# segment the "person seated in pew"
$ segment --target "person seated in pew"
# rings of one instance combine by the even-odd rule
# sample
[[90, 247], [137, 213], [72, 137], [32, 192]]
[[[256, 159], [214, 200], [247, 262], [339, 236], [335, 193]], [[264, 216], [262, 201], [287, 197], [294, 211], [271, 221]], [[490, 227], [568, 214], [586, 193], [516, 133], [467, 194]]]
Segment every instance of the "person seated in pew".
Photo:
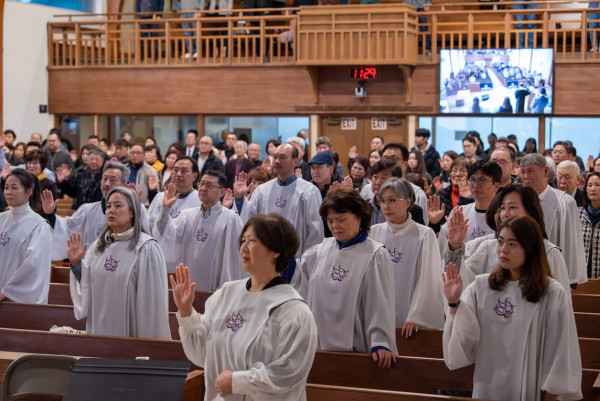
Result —
[[402, 327], [402, 335], [408, 337], [421, 326], [438, 329], [444, 328], [444, 311], [441, 297], [434, 295], [439, 294], [439, 275], [441, 271], [441, 260], [435, 234], [431, 228], [415, 223], [412, 219], [408, 209], [414, 201], [414, 193], [409, 182], [403, 179], [391, 178], [383, 184], [378, 195], [386, 219], [386, 223], [371, 226], [370, 238], [384, 245], [391, 259], [394, 276], [395, 304], [395, 325]]
[[368, 238], [371, 217], [368, 205], [353, 188], [338, 188], [330, 191], [319, 209], [322, 218], [326, 221], [335, 238], [326, 238], [322, 243], [311, 248], [302, 255], [300, 266], [295, 269], [291, 283], [303, 297], [314, 314], [319, 334], [319, 346], [320, 350], [369, 353], [381, 368], [389, 368], [397, 353], [395, 333], [395, 303], [393, 271], [389, 254], [383, 245]]
[[191, 280], [196, 282], [198, 291], [215, 291], [227, 282], [241, 279], [248, 276], [243, 272], [239, 252], [235, 251], [236, 243], [239, 239], [243, 224], [238, 214], [222, 206], [219, 200], [225, 194], [226, 176], [220, 172], [210, 169], [202, 177], [198, 186], [198, 195], [201, 202], [200, 206], [183, 210], [177, 218], [170, 218], [171, 209], [179, 196], [173, 184], [168, 185], [162, 198], [162, 208], [153, 231], [154, 237], [158, 240], [165, 255], [168, 271], [173, 273], [180, 262], [189, 267]]
[[70, 233], [67, 252], [71, 267], [70, 284], [70, 291], [73, 302], [75, 317], [79, 320], [87, 317], [86, 333], [91, 334], [160, 339], [171, 339], [168, 317], [168, 290], [166, 265], [162, 251], [156, 240], [151, 237], [141, 225], [140, 216], [141, 205], [136, 193], [130, 189], [122, 187], [115, 187], [108, 192], [106, 204], [106, 213], [107, 223], [102, 229], [98, 239], [88, 248], [87, 242], [82, 248], [82, 237], [80, 233]]
[[[494, 230], [510, 218], [516, 216], [530, 216], [539, 224], [544, 240], [544, 247], [552, 276], [561, 284], [567, 293], [571, 292], [568, 273], [565, 261], [560, 248], [548, 241], [544, 221], [544, 215], [540, 203], [539, 198], [534, 190], [521, 184], [509, 184], [506, 188], [496, 195], [486, 213], [487, 224]], [[475, 276], [487, 273], [491, 273], [498, 264], [496, 251], [498, 243], [497, 234], [490, 234], [464, 244], [464, 237], [468, 229], [468, 218], [466, 221], [461, 212], [457, 211], [449, 221], [449, 240], [443, 255], [445, 263], [452, 262], [458, 266], [465, 285], [469, 284], [475, 280]]]
[[[100, 187], [103, 196], [100, 201], [81, 205], [73, 215], [68, 217], [62, 217], [55, 215], [56, 203], [50, 191], [46, 190], [42, 191], [42, 207], [53, 229], [52, 260], [62, 260], [67, 258], [67, 244], [70, 234], [77, 232], [82, 234], [82, 242], [90, 244], [98, 239], [100, 232], [106, 224], [106, 197], [110, 190], [119, 186], [135, 189], [135, 184], [127, 184], [131, 169], [119, 162], [111, 161], [104, 164]], [[141, 223], [146, 231], [150, 233], [149, 218], [144, 206], [141, 210]]]
[[444, 328], [443, 341], [444, 360], [449, 369], [454, 370], [471, 364], [476, 360], [473, 384], [473, 398], [496, 400], [527, 401], [556, 400], [558, 396], [564, 399], [581, 399], [582, 365], [573, 309], [568, 299], [570, 294], [551, 276], [540, 225], [529, 216], [516, 216], [505, 221], [499, 228], [497, 252], [499, 264], [490, 274], [479, 275], [463, 292], [463, 283], [455, 264], [449, 263], [442, 277], [444, 295], [448, 301], [449, 311]]
[[299, 240], [295, 230], [290, 222], [277, 213], [252, 216], [243, 228], [239, 241], [239, 252], [244, 270], [250, 274], [250, 278], [226, 283], [207, 300], [204, 315], [197, 313], [192, 307], [196, 283], [191, 282], [189, 268], [178, 265], [175, 279], [171, 277], [174, 300], [178, 308], [177, 317], [180, 325], [179, 332], [186, 356], [195, 364], [203, 368], [205, 373], [206, 400], [224, 399], [231, 400], [306, 400], [306, 382], [314, 359], [317, 346], [317, 329], [313, 315], [299, 294], [280, 275], [298, 250]]
[[47, 303], [50, 280], [50, 271], [51, 258], [47, 248], [52, 239], [52, 229], [45, 219], [37, 213], [41, 211], [40, 200], [40, 186], [38, 178], [28, 171], [21, 169], [16, 169], [9, 174], [5, 183], [4, 196], [8, 205], [11, 209], [0, 214], [0, 301], [8, 301], [24, 303]]

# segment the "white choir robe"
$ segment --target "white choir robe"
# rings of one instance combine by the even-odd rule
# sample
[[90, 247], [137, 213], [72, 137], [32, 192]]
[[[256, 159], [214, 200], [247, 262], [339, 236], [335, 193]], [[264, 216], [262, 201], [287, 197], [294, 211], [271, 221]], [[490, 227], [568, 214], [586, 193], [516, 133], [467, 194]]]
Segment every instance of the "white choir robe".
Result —
[[[57, 215], [53, 233], [52, 260], [62, 260], [67, 258], [67, 244], [70, 234], [75, 233], [82, 233], [82, 245], [86, 244], [90, 245], [98, 239], [100, 232], [106, 223], [106, 217], [102, 208], [102, 201], [97, 202], [91, 203], [81, 205], [73, 215], [68, 217], [62, 217]], [[144, 229], [149, 233], [151, 229], [148, 213], [145, 207], [141, 207], [141, 222]]]
[[[424, 191], [419, 187], [411, 183], [410, 183], [412, 187], [415, 194], [415, 204], [419, 206], [423, 211], [423, 219], [426, 227], [429, 225], [429, 220], [427, 210], [427, 197]], [[369, 203], [374, 196], [372, 189], [372, 184], [368, 184], [363, 187], [360, 193], [361, 197]]]
[[518, 401], [541, 401], [541, 391], [564, 396], [563, 400], [581, 399], [582, 366], [573, 310], [568, 299], [569, 295], [556, 280], [550, 279], [548, 291], [538, 303], [530, 303], [523, 297], [518, 281], [509, 281], [502, 292], [489, 289], [488, 274], [479, 275], [462, 293], [460, 305], [455, 315], [449, 314], [446, 320], [443, 337], [444, 360], [449, 369], [457, 369], [471, 364], [475, 361], [473, 398]]
[[[184, 198], [178, 198], [170, 210], [170, 214], [172, 218], [176, 218], [184, 210], [194, 208], [200, 206], [201, 202], [198, 196], [198, 191], [194, 189]], [[164, 196], [164, 192], [159, 192], [153, 200], [148, 209], [149, 221], [150, 227], [152, 230], [162, 210], [162, 203]]]
[[[153, 230], [153, 235], [160, 243], [167, 265], [167, 271], [174, 272], [177, 265], [181, 263], [189, 267], [191, 281], [196, 283], [196, 291], [215, 291], [227, 282], [249, 277], [249, 273], [243, 272], [238, 243], [243, 226], [241, 219], [235, 212], [223, 207], [217, 202], [210, 210], [209, 218], [204, 218], [201, 206], [190, 209], [183, 210], [179, 216], [173, 219], [169, 215], [171, 210], [163, 208]], [[161, 230], [161, 224], [166, 225]]]
[[[495, 231], [489, 227], [486, 221], [486, 212], [477, 212], [474, 202], [466, 205], [462, 206], [465, 221], [469, 218], [467, 235], [464, 241], [465, 244], [469, 242], [491, 234], [495, 234]], [[448, 243], [448, 225], [446, 222], [441, 228], [438, 234], [438, 241], [440, 254], [443, 255]], [[452, 216], [453, 210], [448, 217], [448, 222]]]
[[587, 282], [587, 266], [585, 252], [583, 244], [583, 234], [577, 208], [577, 203], [571, 195], [557, 189], [547, 186], [545, 191], [539, 194], [542, 210], [543, 208], [545, 227], [549, 241], [557, 246], [562, 250], [569, 274], [570, 284]]
[[177, 312], [180, 336], [185, 353], [190, 361], [205, 370], [205, 400], [222, 400], [215, 388], [215, 380], [223, 370], [233, 370], [232, 385], [232, 394], [227, 396], [226, 400], [277, 400], [294, 401], [306, 400], [306, 382], [317, 349], [317, 330], [312, 313], [300, 296], [290, 285], [282, 284], [257, 292], [249, 292], [246, 288], [247, 279], [227, 283], [206, 301], [205, 314], [201, 315], [194, 311], [189, 317], [183, 318]]
[[89, 334], [160, 339], [171, 339], [168, 317], [168, 294], [167, 273], [163, 254], [157, 241], [142, 232], [134, 250], [127, 249], [131, 241], [119, 241], [108, 245], [104, 252], [100, 253], [97, 248], [97, 241], [90, 247], [81, 263], [81, 282], [77, 281], [73, 273], [70, 274], [70, 290], [76, 319], [87, 318], [86, 331]]
[[298, 260], [305, 251], [322, 242], [324, 238], [324, 230], [323, 221], [319, 213], [319, 209], [322, 203], [322, 197], [317, 187], [303, 179], [297, 179], [291, 184], [284, 186], [279, 185], [276, 178], [257, 187], [254, 192], [250, 201], [243, 197], [243, 205], [241, 211], [237, 209], [237, 202], [234, 202], [233, 210], [237, 212], [245, 223], [251, 217], [257, 214], [277, 213], [288, 220], [295, 228], [300, 242], [300, 246], [296, 254]]
[[[447, 245], [445, 250], [444, 259], [445, 264], [450, 262], [455, 263], [458, 267], [465, 287], [475, 280], [475, 276], [482, 274], [490, 273], [498, 266], [499, 262], [497, 254], [498, 239], [492, 234], [470, 242], [457, 250], [451, 251]], [[554, 279], [558, 281], [569, 295], [571, 290], [568, 273], [565, 261], [561, 251], [558, 247], [547, 240], [544, 240], [545, 249], [551, 273]]]
[[20, 207], [20, 213], [14, 213], [14, 209], [0, 214], [0, 292], [9, 300], [20, 303], [32, 303], [47, 304], [50, 278], [51, 255], [47, 247], [51, 246], [52, 230], [48, 222], [32, 210], [26, 203]]
[[444, 325], [444, 309], [440, 286], [441, 260], [434, 231], [430, 228], [416, 223], [409, 217], [406, 222], [402, 224], [400, 230], [393, 234], [387, 223], [371, 226], [370, 238], [384, 245], [390, 256], [394, 273], [395, 301], [395, 323], [398, 327], [402, 326], [407, 322], [414, 323], [427, 328], [442, 329]]
[[394, 355], [398, 355], [396, 347], [394, 281], [390, 258], [383, 245], [370, 239], [340, 250], [334, 238], [326, 238], [322, 243], [310, 249], [302, 256], [300, 265], [296, 269], [291, 283], [306, 300], [315, 317], [319, 335], [319, 349], [323, 350], [366, 353], [370, 354], [373, 347], [382, 346], [392, 351]]

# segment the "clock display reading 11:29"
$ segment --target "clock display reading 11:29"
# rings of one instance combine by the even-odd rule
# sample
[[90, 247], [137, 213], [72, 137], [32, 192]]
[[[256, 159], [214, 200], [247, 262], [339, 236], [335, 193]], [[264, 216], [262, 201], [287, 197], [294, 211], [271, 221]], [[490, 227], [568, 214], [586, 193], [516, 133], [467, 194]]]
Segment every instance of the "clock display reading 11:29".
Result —
[[374, 79], [377, 77], [377, 68], [375, 67], [363, 67], [361, 68], [355, 68], [351, 69], [350, 76], [353, 79], [361, 79], [365, 80]]

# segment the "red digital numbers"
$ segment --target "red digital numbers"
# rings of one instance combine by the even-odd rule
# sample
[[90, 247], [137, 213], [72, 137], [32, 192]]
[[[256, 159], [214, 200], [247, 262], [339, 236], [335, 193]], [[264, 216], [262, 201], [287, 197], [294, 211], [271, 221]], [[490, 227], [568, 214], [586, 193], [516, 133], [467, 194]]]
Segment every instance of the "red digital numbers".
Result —
[[351, 69], [351, 78], [356, 79], [361, 79], [365, 80], [374, 79], [377, 77], [377, 68], [375, 67], [362, 67], [364, 68], [359, 68]]

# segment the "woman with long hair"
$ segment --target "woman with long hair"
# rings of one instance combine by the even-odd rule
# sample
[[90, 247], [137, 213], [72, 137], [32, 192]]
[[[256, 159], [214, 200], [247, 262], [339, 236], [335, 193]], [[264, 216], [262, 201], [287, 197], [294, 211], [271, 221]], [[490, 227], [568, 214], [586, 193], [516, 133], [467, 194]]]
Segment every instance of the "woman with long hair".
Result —
[[592, 172], [587, 176], [584, 191], [584, 202], [583, 207], [579, 207], [579, 215], [583, 233], [583, 237], [587, 263], [587, 272], [589, 278], [600, 278], [600, 183], [600, 172]]
[[524, 146], [523, 151], [526, 154], [537, 153], [537, 142], [535, 138], [528, 138]]
[[381, 149], [372, 149], [369, 154], [369, 166], [372, 167], [377, 162], [381, 160], [382, 156], [383, 153]]
[[433, 184], [436, 191], [438, 191], [451, 185], [450, 178], [452, 162], [460, 156], [454, 151], [446, 151], [440, 159], [440, 166], [442, 170], [440, 177], [433, 177]]
[[472, 364], [476, 359], [472, 397], [481, 399], [535, 401], [563, 399], [581, 399], [582, 366], [574, 315], [568, 292], [551, 276], [540, 224], [528, 216], [517, 216], [507, 220], [499, 227], [497, 249], [498, 265], [491, 273], [481, 275], [463, 291], [462, 277], [458, 273], [456, 265], [449, 263], [442, 277], [444, 294], [448, 302], [449, 312], [445, 323], [443, 339], [444, 360], [449, 369], [453, 370]]
[[167, 153], [165, 157], [165, 161], [164, 166], [161, 172], [161, 180], [160, 191], [167, 187], [170, 182], [171, 177], [173, 170], [175, 162], [181, 154], [178, 150], [174, 149], [170, 149]]
[[407, 174], [409, 172], [418, 174], [420, 177], [424, 177], [428, 176], [426, 168], [425, 161], [423, 155], [420, 151], [416, 150], [411, 150], [409, 153]]

